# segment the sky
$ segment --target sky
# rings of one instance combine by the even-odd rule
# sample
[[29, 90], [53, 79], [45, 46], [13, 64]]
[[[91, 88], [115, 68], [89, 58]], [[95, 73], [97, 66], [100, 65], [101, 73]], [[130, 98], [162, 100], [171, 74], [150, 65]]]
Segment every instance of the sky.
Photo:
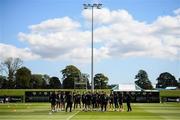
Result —
[[86, 73], [90, 75], [91, 67], [91, 9], [83, 9], [83, 3], [99, 3], [103, 4], [101, 9], [94, 8], [94, 74], [99, 73], [105, 74], [109, 79], [109, 84], [115, 84], [134, 83], [136, 75], [140, 69], [145, 70], [148, 74], [150, 80], [154, 85], [160, 73], [168, 72], [175, 76], [177, 80], [180, 76], [180, 0], [0, 0], [0, 62], [9, 57], [18, 57], [25, 61], [23, 65], [29, 68], [33, 73], [40, 74], [47, 74], [51, 76], [58, 76], [61, 80], [62, 76], [60, 71], [68, 65], [74, 65], [81, 70], [82, 73]]

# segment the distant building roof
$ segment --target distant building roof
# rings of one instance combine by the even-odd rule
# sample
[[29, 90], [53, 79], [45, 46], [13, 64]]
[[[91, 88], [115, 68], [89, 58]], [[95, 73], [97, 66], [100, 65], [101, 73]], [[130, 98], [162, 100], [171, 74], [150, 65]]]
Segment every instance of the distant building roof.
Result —
[[135, 84], [119, 84], [115, 87], [114, 88], [113, 90], [116, 91], [140, 91], [143, 89], [141, 88]]
[[166, 87], [165, 90], [176, 90], [178, 88], [176, 87]]

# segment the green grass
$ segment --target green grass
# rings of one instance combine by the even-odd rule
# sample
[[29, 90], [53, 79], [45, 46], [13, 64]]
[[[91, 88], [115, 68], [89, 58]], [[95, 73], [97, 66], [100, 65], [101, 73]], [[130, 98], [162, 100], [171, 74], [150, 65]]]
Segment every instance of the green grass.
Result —
[[[20, 103], [16, 104], [12, 103], [7, 103], [9, 104], [0, 104], [0, 120], [179, 120], [180, 118], [180, 103], [173, 103], [153, 104], [132, 104], [133, 111], [131, 112], [125, 112], [127, 111], [121, 112], [117, 112], [112, 111], [106, 112], [98, 112], [100, 111], [92, 112], [85, 112], [78, 110], [74, 110], [71, 113], [62, 111], [63, 112], [58, 112], [50, 114], [49, 115], [50, 109], [50, 104], [46, 103]], [[124, 106], [126, 110], [126, 105], [124, 105]]]

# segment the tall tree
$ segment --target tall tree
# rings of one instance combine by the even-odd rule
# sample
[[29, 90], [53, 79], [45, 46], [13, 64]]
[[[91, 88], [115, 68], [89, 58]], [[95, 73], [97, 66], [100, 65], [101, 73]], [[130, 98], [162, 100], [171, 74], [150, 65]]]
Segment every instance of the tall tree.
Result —
[[22, 67], [18, 69], [15, 75], [16, 77], [16, 88], [27, 89], [25, 88], [30, 88], [31, 73], [31, 72], [28, 68], [24, 67]]
[[3, 69], [8, 75], [8, 88], [14, 88], [15, 87], [15, 83], [14, 76], [17, 69], [20, 68], [21, 64], [22, 66], [23, 61], [19, 58], [8, 58], [2, 62], [1, 65], [2, 68], [0, 69]]
[[0, 73], [2, 76], [3, 72], [3, 66], [1, 60], [0, 62]]
[[95, 89], [103, 89], [108, 88], [107, 84], [109, 79], [108, 80], [108, 76], [107, 78], [104, 74], [101, 73], [99, 73], [95, 75], [94, 80], [94, 85]]
[[146, 71], [144, 70], [139, 70], [138, 74], [135, 76], [135, 79], [138, 79], [135, 81], [135, 85], [136, 84], [143, 89], [153, 89], [153, 87], [148, 77], [148, 75]]
[[39, 74], [33, 74], [31, 77], [30, 84], [31, 88], [40, 89], [41, 88], [45, 88], [46, 87], [45, 84], [45, 80], [43, 79], [43, 75]]
[[5, 76], [0, 75], [0, 89], [7, 88], [7, 81]]
[[66, 68], [61, 71], [63, 76], [62, 81], [63, 79], [63, 88], [66, 89], [73, 89], [74, 87], [74, 82], [79, 80], [81, 75], [81, 73], [79, 69], [73, 65], [68, 65], [70, 66], [66, 66]]
[[49, 87], [53, 89], [56, 89], [61, 88], [61, 83], [58, 77], [51, 77], [49, 83]]
[[170, 86], [174, 86], [177, 87], [178, 85], [178, 83], [175, 77], [171, 74], [167, 72], [163, 72], [165, 73], [161, 73], [157, 79], [158, 83], [156, 84], [156, 88], [165, 88]]

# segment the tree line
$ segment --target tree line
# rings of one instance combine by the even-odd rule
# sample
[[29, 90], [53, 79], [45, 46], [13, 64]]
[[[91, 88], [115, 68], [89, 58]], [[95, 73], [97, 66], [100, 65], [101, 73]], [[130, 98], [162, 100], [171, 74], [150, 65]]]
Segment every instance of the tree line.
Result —
[[[85, 73], [82, 73], [77, 67], [73, 65], [69, 65], [67, 66], [62, 70], [60, 72], [62, 75], [63, 76], [61, 80], [58, 77], [54, 76], [50, 77], [49, 75], [45, 74], [46, 75], [38, 74], [32, 74], [30, 69], [24, 66], [23, 67], [23, 62], [21, 59], [17, 58], [8, 58], [1, 62], [0, 67], [0, 73], [6, 72], [7, 76], [2, 76], [4, 75], [0, 74], [0, 88], [3, 89], [61, 89], [59, 88], [68, 89], [86, 89], [84, 88], [90, 89], [91, 87], [89, 80], [89, 75]], [[108, 77], [106, 76], [102, 73], [97, 73], [94, 77], [95, 89], [107, 89], [108, 87]]]
[[[77, 67], [73, 65], [69, 65], [67, 66], [62, 70], [60, 72], [62, 75], [61, 81], [58, 77], [54, 76], [50, 77], [49, 75], [45, 74], [44, 75], [40, 74], [32, 74], [30, 69], [24, 66], [23, 67], [23, 62], [21, 59], [17, 58], [8, 58], [1, 62], [0, 67], [0, 73], [5, 72], [6, 72], [7, 76], [2, 76], [4, 75], [0, 74], [0, 89], [61, 89], [59, 88], [68, 89], [90, 89], [91, 85], [89, 79], [89, 75], [85, 73], [82, 73]], [[167, 72], [163, 72], [158, 76], [156, 80], [157, 80], [156, 88], [165, 88], [171, 86], [180, 88], [180, 77], [178, 81], [173, 75]], [[144, 70], [139, 70], [139, 71], [135, 77], [135, 84], [136, 84], [143, 89], [153, 89], [153, 87], [151, 81], [149, 80], [147, 72]], [[108, 85], [109, 78], [102, 73], [96, 73], [94, 77], [94, 85], [95, 89], [104, 89], [111, 88], [114, 86], [112, 85]]]
[[[161, 88], [163, 89], [167, 87], [175, 87], [180, 88], [180, 77], [179, 80], [176, 80], [176, 79], [173, 75], [168, 72], [164, 72], [162, 73], [158, 76], [156, 80], [157, 80], [156, 88]], [[135, 82], [137, 85], [143, 89], [153, 89], [153, 87], [151, 81], [149, 80], [147, 72], [144, 70], [139, 70], [138, 74], [135, 77], [135, 79], [137, 79]]]

